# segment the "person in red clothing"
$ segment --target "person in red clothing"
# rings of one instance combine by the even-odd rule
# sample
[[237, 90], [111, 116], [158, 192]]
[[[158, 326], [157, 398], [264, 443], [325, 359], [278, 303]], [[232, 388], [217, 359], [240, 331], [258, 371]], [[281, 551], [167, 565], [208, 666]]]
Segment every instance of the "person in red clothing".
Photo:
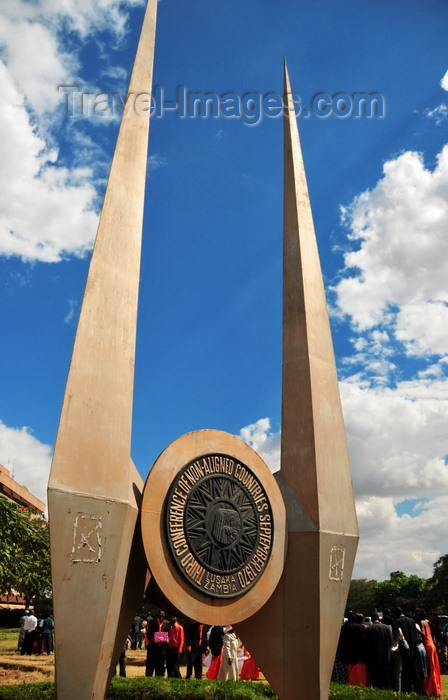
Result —
[[424, 679], [424, 691], [427, 696], [439, 698], [441, 693], [441, 683], [440, 666], [435, 644], [432, 637], [429, 621], [426, 618], [426, 614], [424, 610], [415, 610], [416, 616], [419, 623], [422, 634], [422, 640], [425, 648], [428, 667], [428, 675]]
[[177, 678], [181, 678], [180, 667], [180, 656], [184, 647], [184, 628], [178, 623], [177, 618], [173, 616], [171, 619], [171, 624], [169, 630], [169, 637], [167, 649], [167, 671], [168, 677]]
[[257, 680], [259, 677], [259, 667], [251, 656], [247, 649], [243, 646], [243, 660], [242, 667], [240, 671], [240, 680]]
[[223, 626], [212, 626], [209, 631], [209, 640], [208, 642], [211, 654], [211, 659], [209, 665], [208, 671], [206, 675], [207, 679], [217, 679], [221, 663], [221, 655], [223, 643]]

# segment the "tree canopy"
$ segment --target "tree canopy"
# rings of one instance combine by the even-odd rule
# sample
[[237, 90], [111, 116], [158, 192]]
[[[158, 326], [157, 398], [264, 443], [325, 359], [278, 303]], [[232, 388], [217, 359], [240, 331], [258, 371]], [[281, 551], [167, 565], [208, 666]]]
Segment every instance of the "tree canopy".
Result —
[[442, 556], [435, 562], [434, 567], [433, 575], [428, 581], [430, 588], [431, 600], [433, 607], [442, 607], [447, 610], [448, 606], [448, 554]]
[[369, 615], [375, 609], [379, 611], [389, 608], [400, 607], [407, 610], [412, 610], [416, 608], [424, 608], [442, 613], [448, 608], [448, 555], [443, 555], [434, 565], [434, 572], [432, 577], [428, 579], [421, 578], [413, 574], [409, 576], [401, 571], [391, 572], [389, 579], [381, 582], [364, 579], [353, 579], [351, 585], [347, 602], [347, 608]]
[[2, 540], [0, 550], [0, 590], [2, 594], [8, 594], [14, 591], [25, 598], [28, 604], [34, 596], [44, 594], [51, 586], [49, 530], [48, 523], [43, 516], [37, 515], [31, 510], [17, 505], [0, 496], [0, 530], [2, 534]]

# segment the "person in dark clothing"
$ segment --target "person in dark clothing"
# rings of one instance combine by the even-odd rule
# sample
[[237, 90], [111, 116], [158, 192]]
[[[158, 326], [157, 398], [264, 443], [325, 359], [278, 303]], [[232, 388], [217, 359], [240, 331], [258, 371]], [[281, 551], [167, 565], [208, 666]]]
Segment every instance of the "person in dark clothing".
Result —
[[54, 647], [53, 642], [53, 633], [54, 623], [53, 614], [49, 614], [44, 618], [42, 626], [42, 649], [41, 654], [44, 650], [48, 655], [53, 652]]
[[378, 688], [390, 688], [390, 664], [392, 640], [391, 630], [386, 624], [382, 624], [379, 619], [378, 613], [374, 612], [371, 615], [372, 624], [367, 627], [366, 632], [366, 648], [368, 672], [371, 685]]
[[130, 636], [131, 636], [132, 641], [131, 645], [131, 649], [136, 650], [139, 644], [139, 640], [140, 630], [142, 619], [137, 613], [134, 618], [132, 623]]
[[207, 643], [206, 626], [197, 622], [193, 622], [189, 628], [187, 636], [187, 647], [188, 657], [186, 675], [187, 679], [191, 678], [192, 673], [194, 669], [195, 679], [202, 679], [202, 663], [203, 657], [206, 653], [208, 648]]
[[[118, 660], [119, 669], [119, 673], [120, 677], [126, 677], [126, 652], [131, 644], [132, 640], [130, 635], [128, 635], [123, 647], [123, 648]], [[116, 675], [116, 669], [115, 672]]]
[[220, 668], [221, 656], [223, 641], [223, 627], [215, 625], [211, 627], [209, 637], [209, 646], [211, 654], [211, 660], [209, 669], [207, 673], [207, 679], [216, 679]]
[[445, 650], [445, 642], [438, 615], [433, 611], [429, 616], [429, 621], [431, 633], [436, 649], [439, 661], [440, 670], [441, 674], [447, 674], [447, 662]]
[[368, 685], [366, 661], [367, 661], [366, 646], [366, 627], [362, 624], [364, 616], [350, 612], [347, 620], [341, 628], [338, 650], [340, 660], [347, 665], [348, 684], [353, 685]]
[[409, 646], [409, 655], [402, 655], [402, 677], [401, 682], [402, 692], [415, 692], [419, 694], [423, 694], [423, 672], [417, 646], [417, 630], [415, 620], [403, 614], [403, 610], [397, 607], [394, 611], [396, 622]]
[[400, 650], [400, 639], [403, 639], [403, 635], [391, 613], [390, 609], [384, 609], [382, 619], [382, 623], [388, 626], [391, 631], [392, 641], [390, 667], [390, 681], [389, 688], [401, 693], [402, 660], [402, 656]]
[[146, 667], [145, 676], [152, 676], [154, 672], [156, 676], [164, 676], [165, 672], [167, 647], [169, 635], [170, 623], [165, 618], [165, 612], [160, 610], [155, 618], [150, 618], [146, 627], [146, 638], [147, 650]]

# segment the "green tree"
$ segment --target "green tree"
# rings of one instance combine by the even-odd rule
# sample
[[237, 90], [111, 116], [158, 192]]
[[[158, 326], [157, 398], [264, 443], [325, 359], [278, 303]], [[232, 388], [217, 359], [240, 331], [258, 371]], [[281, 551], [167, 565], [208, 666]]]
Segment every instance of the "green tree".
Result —
[[404, 581], [401, 591], [401, 596], [402, 600], [406, 601], [408, 606], [412, 608], [424, 605], [428, 587], [428, 581], [413, 574], [408, 576], [406, 581]]
[[48, 524], [43, 516], [37, 515], [27, 508], [20, 507], [0, 496], [0, 529], [1, 535], [0, 558], [0, 590], [3, 594], [9, 593], [13, 590], [25, 598], [28, 605], [34, 596], [45, 594], [51, 587], [49, 531]]
[[427, 581], [415, 575], [408, 576], [401, 571], [395, 571], [390, 574], [390, 579], [382, 582], [378, 583], [375, 595], [376, 605], [379, 610], [386, 608], [392, 609], [398, 606], [407, 609], [423, 606], [425, 601], [427, 589]]
[[435, 562], [433, 570], [433, 575], [428, 581], [428, 596], [431, 608], [438, 610], [440, 612], [444, 612], [448, 606], [448, 554], [442, 556]]
[[352, 579], [346, 605], [347, 610], [352, 610], [368, 616], [375, 608], [375, 596], [377, 581], [364, 579]]

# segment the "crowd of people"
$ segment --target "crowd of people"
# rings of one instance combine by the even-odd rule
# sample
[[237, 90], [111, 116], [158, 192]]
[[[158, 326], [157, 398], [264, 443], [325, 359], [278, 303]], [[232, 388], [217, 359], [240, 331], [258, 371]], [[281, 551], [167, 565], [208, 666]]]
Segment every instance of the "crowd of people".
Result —
[[[175, 616], [166, 619], [164, 611], [160, 610], [155, 616], [143, 617], [137, 614], [134, 618], [130, 631], [119, 660], [119, 671], [121, 676], [126, 676], [126, 648], [139, 649], [146, 649], [145, 676], [166, 676], [181, 679], [181, 660], [186, 662], [186, 679], [193, 677], [200, 679], [204, 676], [209, 679], [230, 680], [254, 680], [259, 678], [259, 669], [247, 650], [242, 646], [232, 626], [209, 626], [193, 621], [188, 624], [186, 632]], [[52, 654], [54, 650], [54, 621], [53, 614], [43, 615], [31, 610], [25, 610], [20, 620], [20, 627], [18, 639], [18, 650], [21, 655], [33, 655]]]
[[[402, 609], [397, 608], [392, 612], [386, 608], [381, 615], [374, 611], [368, 619], [361, 614], [349, 611], [341, 629], [332, 680], [341, 683], [390, 689], [399, 692], [414, 692], [421, 695], [438, 698], [441, 693], [441, 674], [447, 674], [448, 624], [441, 625], [437, 614], [433, 613], [427, 616], [424, 610], [418, 609], [405, 615]], [[163, 610], [158, 610], [157, 615], [145, 617], [135, 615], [128, 638], [120, 658], [120, 675], [126, 676], [125, 654], [128, 645], [133, 649], [146, 649], [145, 675], [181, 678], [181, 660], [186, 660], [186, 677], [226, 680], [254, 680], [259, 678], [259, 668], [247, 650], [242, 645], [232, 625], [208, 627], [196, 621], [189, 623], [186, 632], [175, 615], [167, 619]], [[54, 644], [53, 639], [54, 621], [52, 613], [45, 616], [26, 609], [20, 620], [18, 650], [22, 654], [53, 654]]]
[[21, 655], [30, 655], [34, 654], [41, 655], [45, 652], [49, 655], [53, 653], [54, 647], [53, 633], [54, 625], [53, 615], [51, 613], [45, 616], [30, 610], [25, 610], [23, 615], [20, 619], [20, 627], [18, 639], [18, 650]]
[[376, 611], [366, 620], [363, 615], [350, 611], [342, 625], [332, 680], [336, 682], [390, 689], [400, 692], [411, 692], [430, 697], [440, 697], [441, 689], [441, 674], [447, 674], [446, 647], [448, 643], [448, 623], [442, 628], [437, 614], [433, 613], [428, 617], [424, 610], [418, 609], [405, 615], [400, 607], [392, 611], [384, 610], [381, 617]]
[[[164, 676], [166, 671], [168, 677], [182, 678], [180, 669], [182, 654], [186, 652], [186, 671], [185, 678], [201, 679], [205, 675], [209, 679], [230, 680], [253, 680], [259, 678], [259, 669], [248, 652], [241, 644], [232, 625], [208, 627], [201, 623], [194, 621], [189, 624], [186, 632], [175, 616], [167, 619], [163, 610], [159, 610], [155, 616], [146, 619], [136, 614], [130, 632], [130, 644], [132, 649], [146, 648], [146, 659], [145, 676]], [[120, 665], [120, 673], [124, 674]]]

